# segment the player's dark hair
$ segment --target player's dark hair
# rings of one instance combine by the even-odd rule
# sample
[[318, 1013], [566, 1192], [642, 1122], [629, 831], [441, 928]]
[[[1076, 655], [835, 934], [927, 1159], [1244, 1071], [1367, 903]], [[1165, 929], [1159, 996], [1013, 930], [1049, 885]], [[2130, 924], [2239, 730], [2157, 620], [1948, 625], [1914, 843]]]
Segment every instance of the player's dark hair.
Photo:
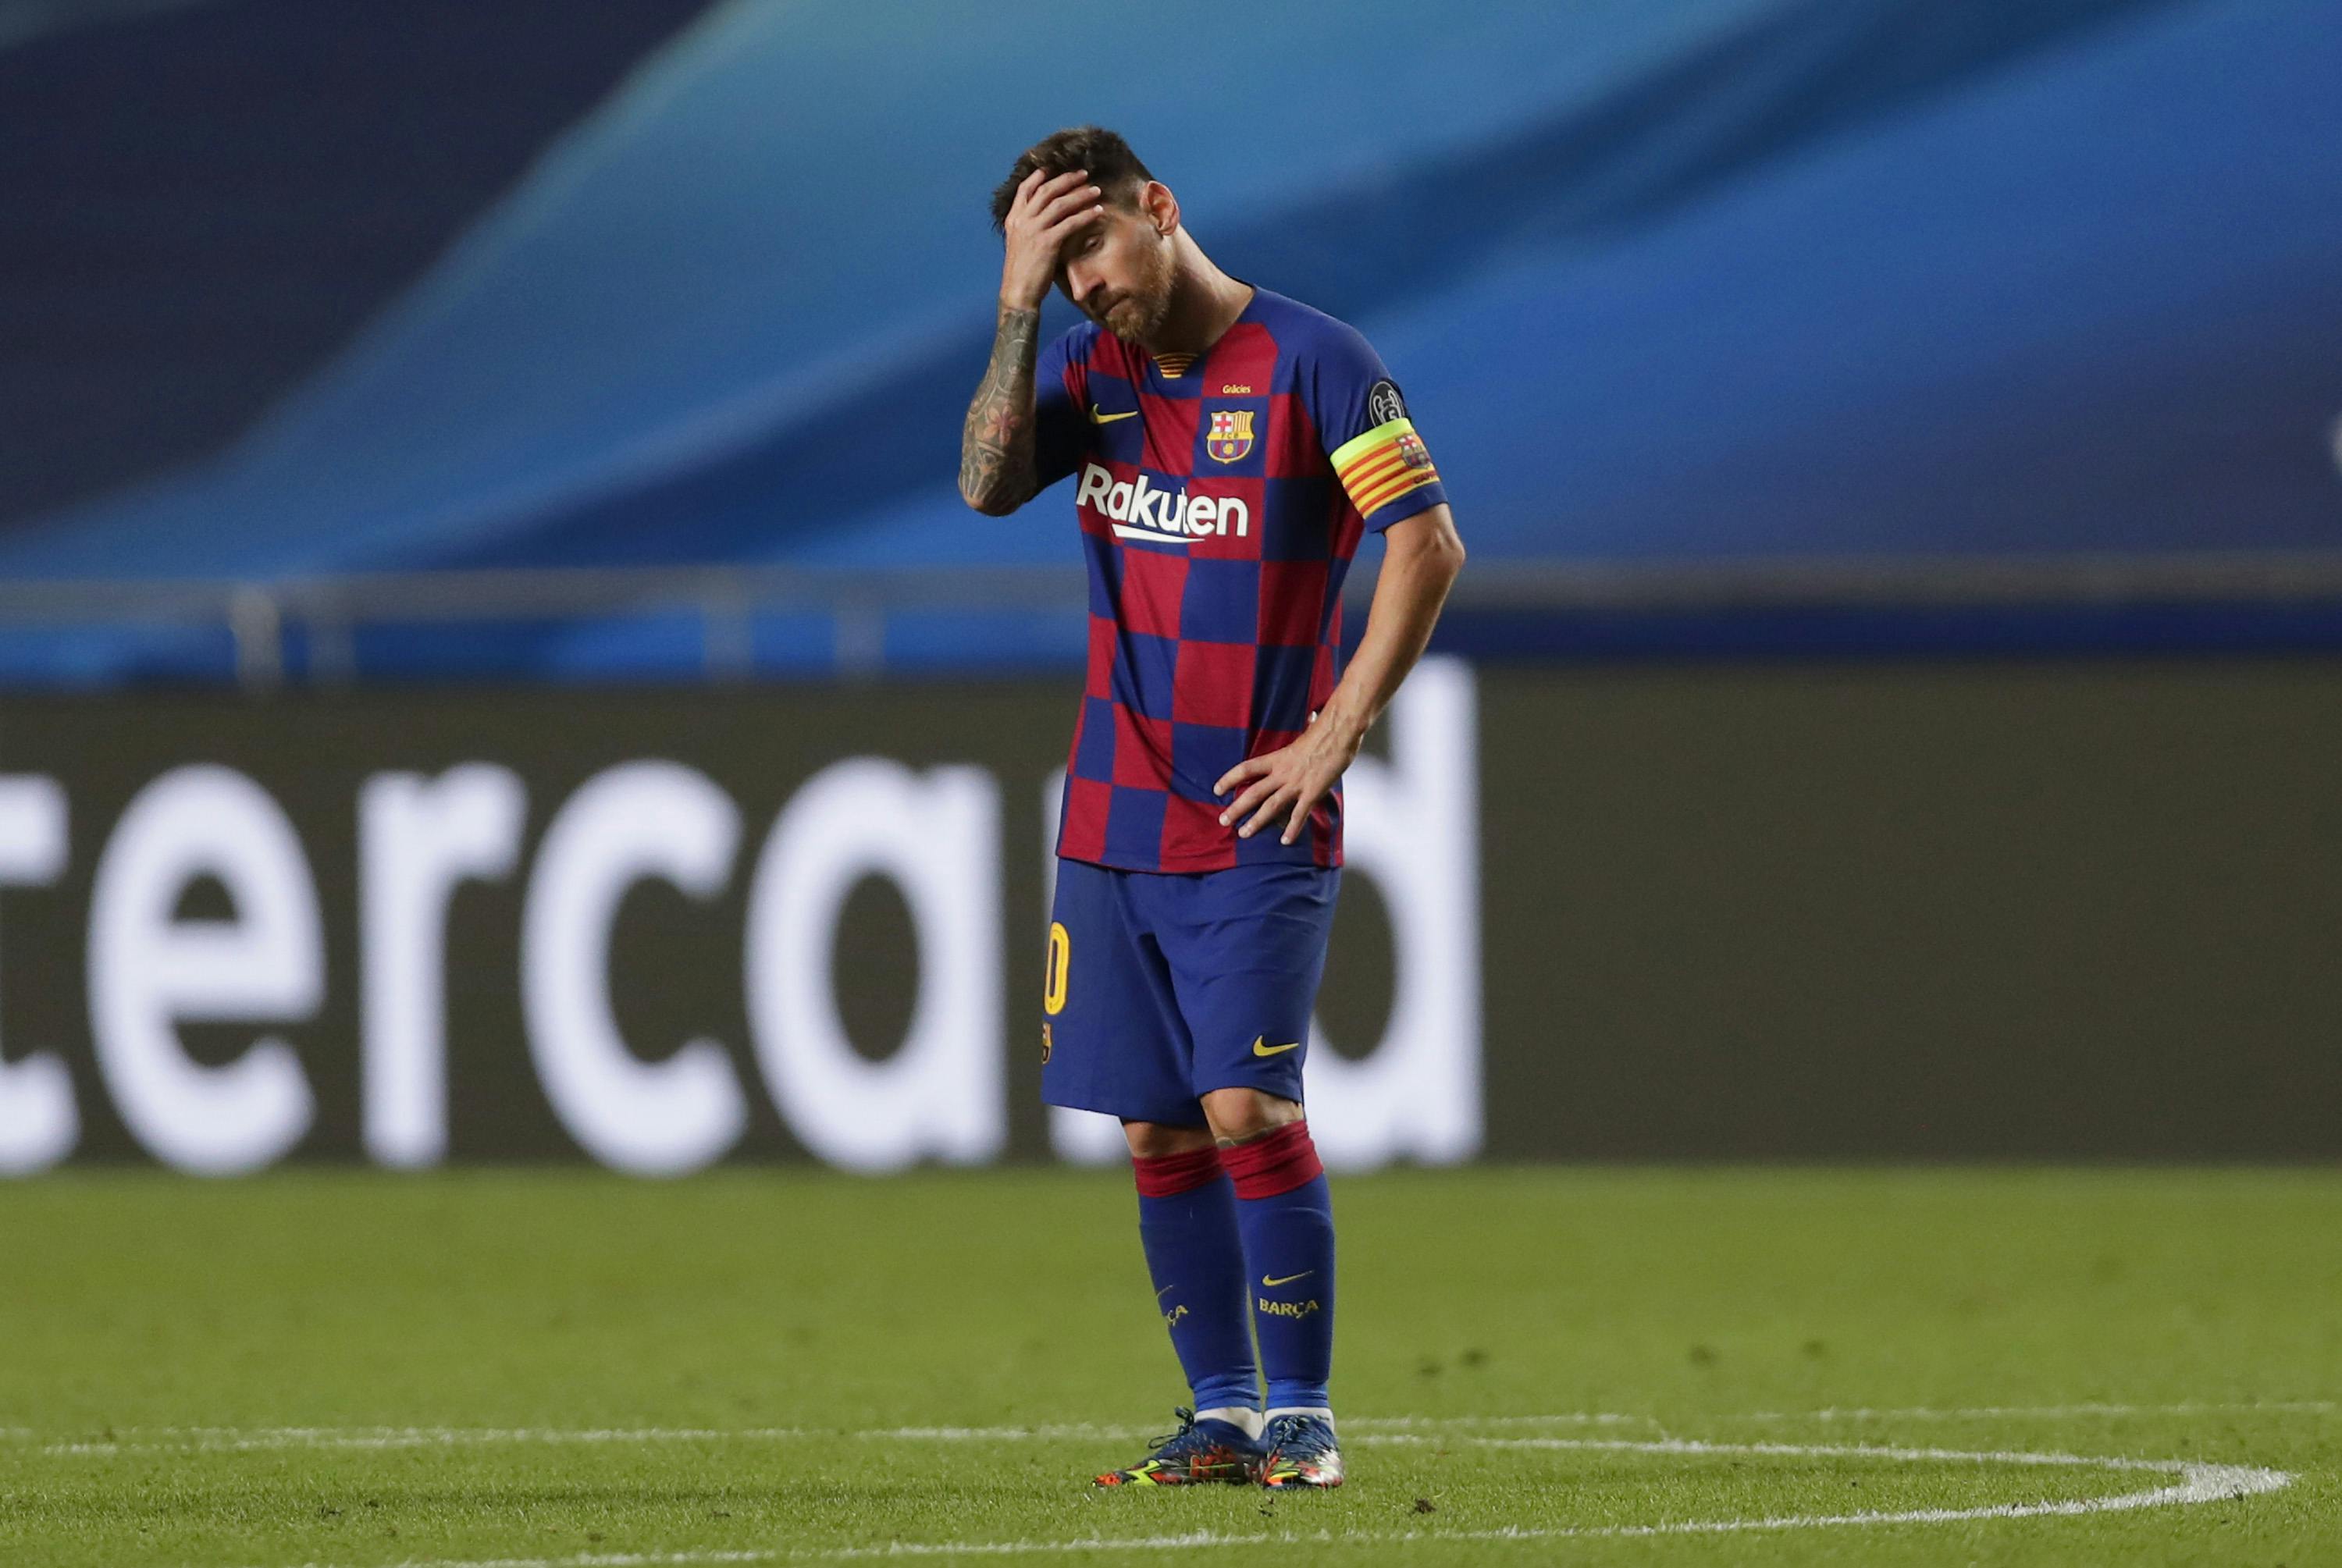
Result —
[[1155, 177], [1119, 134], [1094, 125], [1083, 125], [1058, 130], [1019, 155], [1007, 177], [993, 191], [991, 204], [993, 227], [1005, 234], [1005, 223], [1021, 183], [1036, 169], [1043, 171], [1045, 179], [1084, 169], [1107, 199], [1126, 207], [1135, 207], [1139, 191]]

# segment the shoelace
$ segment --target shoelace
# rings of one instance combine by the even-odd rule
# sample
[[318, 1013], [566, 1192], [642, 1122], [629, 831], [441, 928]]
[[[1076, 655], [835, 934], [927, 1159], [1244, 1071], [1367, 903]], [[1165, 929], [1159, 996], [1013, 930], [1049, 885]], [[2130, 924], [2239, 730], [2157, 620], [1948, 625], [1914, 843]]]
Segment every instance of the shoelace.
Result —
[[1150, 1446], [1158, 1456], [1172, 1445], [1190, 1436], [1196, 1430], [1196, 1413], [1190, 1407], [1175, 1407], [1175, 1416], [1181, 1423], [1176, 1433], [1149, 1439]]
[[1262, 1433], [1260, 1443], [1264, 1452], [1274, 1452], [1289, 1457], [1316, 1458], [1333, 1446], [1330, 1432], [1315, 1418], [1303, 1415], [1286, 1415], [1270, 1422]]

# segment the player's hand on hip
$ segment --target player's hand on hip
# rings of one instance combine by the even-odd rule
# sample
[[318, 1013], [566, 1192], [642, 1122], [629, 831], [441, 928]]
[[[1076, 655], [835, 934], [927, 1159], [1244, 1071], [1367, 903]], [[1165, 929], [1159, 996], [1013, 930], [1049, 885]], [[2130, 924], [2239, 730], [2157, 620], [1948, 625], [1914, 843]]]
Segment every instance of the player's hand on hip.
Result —
[[1100, 188], [1088, 183], [1087, 171], [1072, 171], [1044, 181], [1041, 169], [1034, 169], [1019, 185], [1004, 224], [1006, 248], [1001, 293], [1001, 305], [1012, 309], [1037, 309], [1054, 282], [1060, 253], [1066, 239], [1086, 225], [1096, 220], [1103, 210]]
[[1329, 725], [1319, 725], [1313, 712], [1308, 726], [1297, 739], [1278, 750], [1245, 760], [1229, 770], [1213, 787], [1216, 797], [1239, 787], [1242, 791], [1219, 816], [1223, 825], [1241, 821], [1238, 837], [1247, 837], [1281, 818], [1285, 821], [1279, 842], [1289, 844], [1298, 839], [1315, 805], [1325, 797], [1356, 754], [1357, 745], [1345, 743]]

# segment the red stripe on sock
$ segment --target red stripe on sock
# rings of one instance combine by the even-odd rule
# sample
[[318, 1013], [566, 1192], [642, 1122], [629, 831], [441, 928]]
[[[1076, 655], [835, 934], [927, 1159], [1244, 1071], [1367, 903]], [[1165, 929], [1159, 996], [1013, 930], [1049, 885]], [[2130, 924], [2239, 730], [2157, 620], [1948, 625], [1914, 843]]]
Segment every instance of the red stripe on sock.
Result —
[[1219, 1163], [1233, 1180], [1238, 1198], [1272, 1198], [1300, 1187], [1321, 1174], [1324, 1168], [1316, 1152], [1306, 1121], [1296, 1121], [1254, 1142], [1219, 1148]]
[[1222, 1170], [1217, 1148], [1208, 1146], [1189, 1152], [1153, 1157], [1133, 1156], [1132, 1163], [1138, 1193], [1145, 1197], [1171, 1197], [1202, 1187], [1219, 1178]]

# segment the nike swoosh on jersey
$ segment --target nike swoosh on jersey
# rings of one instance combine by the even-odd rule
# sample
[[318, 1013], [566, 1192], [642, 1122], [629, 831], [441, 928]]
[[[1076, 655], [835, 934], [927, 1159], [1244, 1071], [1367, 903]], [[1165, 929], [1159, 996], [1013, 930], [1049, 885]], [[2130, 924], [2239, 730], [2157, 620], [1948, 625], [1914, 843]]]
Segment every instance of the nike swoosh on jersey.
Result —
[[1271, 1056], [1298, 1048], [1301, 1044], [1299, 1040], [1274, 1046], [1268, 1046], [1264, 1044], [1265, 1036], [1257, 1036], [1252, 1047], [1254, 1055], [1263, 1057]]
[[1137, 411], [1134, 410], [1126, 412], [1108, 414], [1102, 412], [1094, 402], [1089, 414], [1095, 424], [1104, 424], [1136, 416]]

